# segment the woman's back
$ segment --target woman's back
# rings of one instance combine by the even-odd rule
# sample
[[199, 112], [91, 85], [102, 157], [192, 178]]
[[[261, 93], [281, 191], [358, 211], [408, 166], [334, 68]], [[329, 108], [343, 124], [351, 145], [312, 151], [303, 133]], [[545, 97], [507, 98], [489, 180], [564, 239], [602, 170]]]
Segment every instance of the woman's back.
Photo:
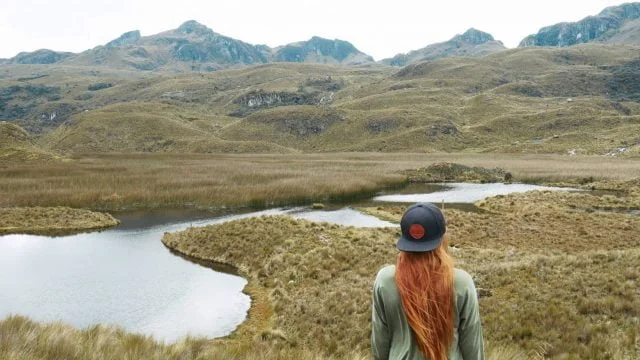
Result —
[[[417, 359], [421, 360], [425, 359], [415, 339], [406, 316], [403, 310], [402, 303], [396, 282], [396, 266], [390, 265], [380, 270], [377, 275], [373, 291], [372, 338], [373, 355], [375, 359], [410, 360]], [[455, 360], [462, 359], [467, 360], [484, 359], [483, 338], [479, 312], [477, 293], [471, 276], [463, 270], [455, 269], [454, 274], [454, 333], [449, 352], [449, 360]]]

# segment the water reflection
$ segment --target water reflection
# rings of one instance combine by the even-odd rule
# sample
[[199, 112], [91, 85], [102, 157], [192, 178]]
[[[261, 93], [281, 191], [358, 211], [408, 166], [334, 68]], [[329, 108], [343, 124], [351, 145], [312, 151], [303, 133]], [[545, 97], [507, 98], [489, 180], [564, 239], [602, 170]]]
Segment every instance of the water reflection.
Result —
[[138, 230], [111, 230], [95, 233], [53, 238], [27, 235], [0, 236], [0, 318], [10, 314], [23, 314], [39, 321], [53, 321], [60, 320], [78, 327], [84, 327], [99, 323], [120, 325], [130, 331], [154, 335], [161, 340], [172, 341], [188, 334], [216, 337], [227, 335], [243, 321], [250, 305], [249, 297], [241, 293], [247, 281], [240, 277], [214, 271], [172, 255], [161, 243], [160, 239], [165, 230], [185, 228], [190, 224], [177, 224], [172, 226]]

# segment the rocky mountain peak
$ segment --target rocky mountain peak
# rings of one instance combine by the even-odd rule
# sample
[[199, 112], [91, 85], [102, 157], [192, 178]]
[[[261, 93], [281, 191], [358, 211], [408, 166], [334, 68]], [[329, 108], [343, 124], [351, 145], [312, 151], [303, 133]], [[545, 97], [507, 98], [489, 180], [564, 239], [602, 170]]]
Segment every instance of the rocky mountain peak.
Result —
[[486, 43], [490, 41], [495, 41], [494, 37], [490, 34], [476, 29], [475, 28], [471, 28], [461, 35], [456, 36], [454, 39], [461, 40], [470, 43], [478, 45]]
[[53, 64], [64, 60], [72, 56], [74, 54], [67, 52], [58, 52], [48, 49], [41, 49], [31, 52], [22, 52], [18, 54], [13, 58], [6, 61], [10, 63], [23, 64]]
[[502, 42], [496, 41], [492, 35], [474, 28], [470, 28], [461, 35], [459, 34], [455, 36], [448, 41], [439, 43], [432, 44], [420, 49], [412, 51], [406, 54], [399, 54], [391, 58], [381, 60], [381, 63], [393, 66], [405, 66], [409, 64], [424, 61], [428, 61], [451, 56], [468, 57], [480, 57], [504, 50], [505, 48]]
[[561, 23], [541, 28], [537, 34], [530, 35], [521, 41], [519, 47], [540, 46], [556, 46], [563, 47], [583, 43], [594, 42], [592, 41], [602, 42], [625, 43], [625, 41], [620, 41], [616, 40], [621, 31], [638, 33], [637, 27], [633, 29], [625, 29], [625, 25], [631, 22], [640, 20], [640, 2], [634, 2], [606, 8], [599, 14], [594, 16], [589, 16], [577, 22], [569, 23]]
[[135, 31], [130, 31], [123, 34], [118, 38], [113, 40], [106, 44], [107, 47], [114, 47], [121, 46], [132, 45], [138, 42], [141, 38], [141, 34], [139, 30], [133, 30]]
[[289, 44], [276, 49], [274, 57], [277, 61], [294, 62], [324, 62], [331, 58], [340, 63], [355, 56], [360, 57], [356, 62], [370, 62], [374, 61], [371, 57], [359, 51], [354, 45], [349, 42], [337, 39], [332, 40], [317, 36], [313, 36], [312, 38], [306, 41]]
[[202, 24], [194, 20], [189, 20], [184, 23], [178, 27], [177, 32], [184, 34], [193, 34], [201, 36], [203, 35], [212, 34], [213, 30]]

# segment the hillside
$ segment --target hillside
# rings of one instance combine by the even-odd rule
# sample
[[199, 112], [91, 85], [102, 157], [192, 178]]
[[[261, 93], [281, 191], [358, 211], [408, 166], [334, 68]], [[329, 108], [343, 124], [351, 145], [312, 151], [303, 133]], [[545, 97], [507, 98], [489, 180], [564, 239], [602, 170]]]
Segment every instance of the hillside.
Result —
[[12, 123], [0, 121], [0, 163], [5, 162], [38, 161], [47, 161], [60, 158], [50, 152], [44, 150], [35, 145], [28, 133], [18, 126]]
[[174, 75], [159, 73], [152, 76], [139, 72], [53, 65], [6, 65], [9, 75], [0, 80], [0, 114], [3, 120], [14, 121], [39, 138], [38, 142], [47, 149], [65, 152], [233, 152], [407, 151], [528, 152], [619, 154], [639, 153], [640, 138], [640, 85], [636, 80], [640, 74], [640, 53], [638, 47], [589, 44], [565, 48], [529, 48], [509, 50], [478, 58], [451, 57], [413, 64], [400, 69], [389, 67], [361, 68], [313, 64], [275, 63], [207, 73]]
[[406, 54], [399, 54], [391, 58], [381, 60], [381, 63], [394, 66], [403, 66], [419, 62], [453, 56], [464, 57], [477, 57], [484, 56], [507, 49], [501, 42], [495, 40], [492, 35], [472, 28], [461, 35], [457, 35], [448, 41], [429, 45], [421, 49], [412, 51]]
[[595, 42], [611, 44], [619, 44], [636, 45], [640, 44], [640, 1], [606, 8], [598, 15], [589, 17], [574, 23], [561, 23], [542, 28], [537, 34], [530, 35], [521, 41], [519, 47], [542, 46], [557, 46], [564, 47], [584, 43]]

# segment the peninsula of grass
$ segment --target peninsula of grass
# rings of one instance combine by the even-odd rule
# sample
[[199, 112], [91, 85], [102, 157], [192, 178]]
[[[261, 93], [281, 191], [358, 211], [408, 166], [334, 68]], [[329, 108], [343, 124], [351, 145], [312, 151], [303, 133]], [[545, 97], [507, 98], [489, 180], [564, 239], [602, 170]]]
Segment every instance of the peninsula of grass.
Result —
[[44, 235], [63, 235], [92, 230], [102, 229], [118, 225], [120, 222], [109, 214], [82, 209], [76, 209], [65, 207], [19, 207], [15, 208], [0, 208], [0, 235], [16, 233]]
[[[585, 202], [589, 207], [612, 201], [608, 197], [578, 193], [534, 192], [493, 198], [478, 204], [487, 211], [477, 213], [446, 209], [451, 250], [458, 265], [473, 274], [482, 296], [480, 301], [486, 338], [491, 347], [516, 346], [521, 358], [549, 358], [578, 359], [593, 358], [634, 359], [639, 357], [640, 334], [637, 327], [640, 305], [638, 290], [640, 258], [640, 220], [631, 214], [583, 211], [576, 205]], [[369, 347], [371, 286], [376, 271], [386, 264], [395, 262], [398, 229], [361, 229], [314, 223], [285, 217], [262, 217], [164, 235], [163, 243], [171, 249], [198, 258], [234, 265], [248, 278], [252, 293], [267, 294], [272, 316], [260, 321], [241, 325], [238, 331], [245, 335], [241, 338], [229, 338], [228, 342], [242, 342], [249, 338], [274, 340], [279, 347], [304, 348], [325, 356], [348, 358], [354, 350], [366, 356]], [[376, 208], [380, 212], [399, 220], [403, 207], [392, 206]], [[620, 185], [633, 188], [635, 181]], [[636, 195], [629, 195], [628, 200], [635, 203]]]

